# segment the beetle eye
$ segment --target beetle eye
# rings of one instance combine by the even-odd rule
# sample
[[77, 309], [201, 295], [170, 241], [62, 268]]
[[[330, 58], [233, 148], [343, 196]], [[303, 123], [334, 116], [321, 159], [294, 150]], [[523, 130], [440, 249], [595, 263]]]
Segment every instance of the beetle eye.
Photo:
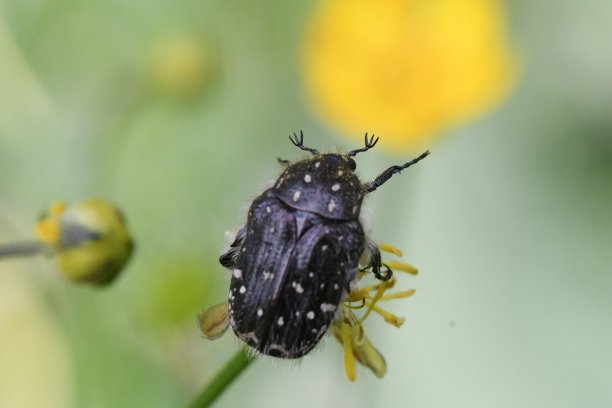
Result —
[[356, 162], [351, 158], [349, 158], [349, 166], [351, 171], [355, 171], [357, 166], [356, 167]]

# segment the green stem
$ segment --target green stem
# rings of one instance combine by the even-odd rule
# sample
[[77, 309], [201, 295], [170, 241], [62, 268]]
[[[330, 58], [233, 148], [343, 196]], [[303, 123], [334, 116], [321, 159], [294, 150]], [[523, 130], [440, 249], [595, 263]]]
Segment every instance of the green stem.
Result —
[[188, 406], [188, 408], [205, 408], [210, 406], [216, 399], [256, 358], [249, 356], [247, 349], [242, 348], [225, 366], [216, 376], [191, 402]]
[[14, 243], [0, 244], [0, 259], [4, 258], [17, 257], [29, 256], [34, 255], [41, 254], [49, 250], [48, 246], [41, 242], [37, 241], [26, 241]]

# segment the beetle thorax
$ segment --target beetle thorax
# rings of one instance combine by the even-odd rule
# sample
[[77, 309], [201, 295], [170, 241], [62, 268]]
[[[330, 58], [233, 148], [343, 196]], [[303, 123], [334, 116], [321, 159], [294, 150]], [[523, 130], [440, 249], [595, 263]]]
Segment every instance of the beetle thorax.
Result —
[[343, 220], [350, 219], [356, 219], [359, 215], [364, 193], [361, 183], [351, 168], [352, 159], [347, 156], [338, 154], [323, 154], [289, 165], [282, 174], [274, 185], [273, 190], [277, 197], [291, 207], [298, 209], [315, 213], [327, 218]]

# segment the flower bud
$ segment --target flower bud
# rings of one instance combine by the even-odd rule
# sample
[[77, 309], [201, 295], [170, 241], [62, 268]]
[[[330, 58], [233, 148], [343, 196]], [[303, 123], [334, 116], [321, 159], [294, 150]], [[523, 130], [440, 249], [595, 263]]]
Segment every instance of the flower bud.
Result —
[[123, 216], [119, 210], [102, 199], [89, 199], [69, 206], [60, 202], [53, 203], [51, 207], [39, 220], [36, 225], [35, 232], [38, 239], [53, 249], [58, 271], [70, 281], [91, 283], [101, 285], [107, 284], [114, 280], [130, 258], [134, 245]]

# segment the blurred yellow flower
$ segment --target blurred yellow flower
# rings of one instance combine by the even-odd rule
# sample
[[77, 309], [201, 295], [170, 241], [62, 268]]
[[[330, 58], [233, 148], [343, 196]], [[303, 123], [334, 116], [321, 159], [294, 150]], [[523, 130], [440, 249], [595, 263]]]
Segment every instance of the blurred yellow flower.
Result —
[[513, 82], [517, 69], [516, 59], [510, 49], [505, 36], [504, 10], [498, 0], [382, 0], [329, 0], [321, 3], [308, 24], [302, 55], [306, 86], [316, 110], [336, 128], [359, 138], [367, 130], [383, 136], [386, 148], [419, 148], [435, 134], [479, 114], [497, 102], [507, 93]]

